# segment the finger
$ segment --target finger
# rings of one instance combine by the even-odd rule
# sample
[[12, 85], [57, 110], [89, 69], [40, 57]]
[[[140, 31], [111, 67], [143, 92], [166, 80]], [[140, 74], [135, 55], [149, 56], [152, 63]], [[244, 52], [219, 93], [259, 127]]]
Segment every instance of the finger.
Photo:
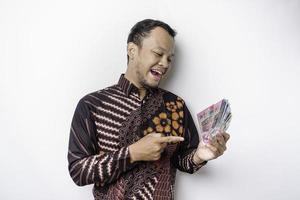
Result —
[[221, 135], [223, 135], [225, 142], [225, 143], [229, 140], [230, 136], [228, 133], [225, 132]]
[[214, 145], [210, 144], [206, 144], [207, 149], [208, 148], [213, 152], [217, 153], [218, 150]]
[[152, 133], [147, 135], [152, 135], [154, 137], [160, 138], [164, 136], [163, 133]]
[[227, 149], [226, 145], [225, 147], [224, 145], [222, 150], [223, 154]]
[[162, 151], [166, 148], [167, 144], [168, 143], [161, 143], [161, 147]]
[[213, 144], [212, 145], [217, 148], [217, 150], [219, 154], [223, 154], [223, 153], [226, 149], [226, 143], [223, 136], [219, 135], [217, 135], [216, 138], [216, 142]]
[[217, 151], [219, 155], [222, 155], [224, 152], [226, 147], [221, 145], [219, 145], [215, 148], [217, 148]]
[[218, 157], [222, 155], [223, 154], [223, 150], [221, 146], [217, 146], [216, 149], [215, 153], [216, 157]]
[[217, 135], [217, 139], [216, 137], [218, 143], [222, 146], [225, 146], [226, 142], [225, 143], [225, 138], [223, 136], [219, 135]]
[[184, 138], [183, 137], [175, 136], [165, 136], [158, 139], [159, 144], [160, 143], [164, 143], [177, 142], [184, 141]]
[[155, 155], [154, 156], [153, 160], [159, 160], [161, 158], [161, 154], [160, 153]]
[[225, 152], [227, 148], [225, 143], [221, 144], [220, 143], [217, 147], [219, 154], [221, 155]]
[[224, 150], [222, 146], [220, 145], [216, 145], [216, 146], [209, 144], [207, 144], [207, 147], [213, 152], [216, 157], [217, 157], [223, 154]]
[[216, 146], [219, 145], [217, 138], [217, 136], [213, 138], [210, 142], [210, 143], [212, 146]]
[[161, 154], [166, 150], [163, 148], [158, 152]]

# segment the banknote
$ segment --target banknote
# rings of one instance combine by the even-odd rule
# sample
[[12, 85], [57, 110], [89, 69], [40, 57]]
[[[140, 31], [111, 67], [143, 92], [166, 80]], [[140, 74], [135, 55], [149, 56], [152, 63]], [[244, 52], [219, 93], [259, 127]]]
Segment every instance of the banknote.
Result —
[[211, 142], [216, 135], [220, 132], [226, 131], [228, 128], [232, 117], [230, 105], [227, 99], [223, 99], [218, 102], [208, 107], [197, 114], [197, 117], [200, 129], [201, 141], [206, 144], [207, 143]]

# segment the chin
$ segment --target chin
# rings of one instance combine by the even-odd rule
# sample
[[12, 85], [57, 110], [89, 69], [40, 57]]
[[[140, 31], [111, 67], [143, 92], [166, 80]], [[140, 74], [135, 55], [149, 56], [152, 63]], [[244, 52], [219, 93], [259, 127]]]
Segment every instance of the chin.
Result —
[[153, 83], [146, 81], [143, 85], [145, 86], [143, 87], [153, 88], [157, 88], [159, 86], [159, 82], [151, 82]]
[[157, 85], [148, 85], [149, 88], [158, 88], [159, 84], [155, 84]]

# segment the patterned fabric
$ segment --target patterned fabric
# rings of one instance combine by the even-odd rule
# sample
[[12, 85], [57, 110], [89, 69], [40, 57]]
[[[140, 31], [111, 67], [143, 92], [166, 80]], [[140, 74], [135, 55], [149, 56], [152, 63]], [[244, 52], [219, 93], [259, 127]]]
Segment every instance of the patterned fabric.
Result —
[[[96, 200], [105, 199], [111, 200], [124, 199], [174, 199], [174, 189], [176, 169], [189, 173], [193, 173], [206, 163], [198, 166], [193, 163], [192, 159], [199, 142], [199, 137], [190, 113], [183, 100], [179, 97], [165, 90], [158, 88], [149, 88], [144, 99], [140, 100], [138, 89], [131, 83], [122, 74], [117, 84], [107, 88], [88, 94], [80, 100], [76, 108], [71, 125], [68, 156], [70, 175], [75, 183], [80, 186], [90, 184], [94, 184], [93, 193]], [[165, 135], [170, 135], [183, 136], [185, 140], [184, 142], [168, 144], [159, 161], [142, 161], [130, 163], [130, 158], [128, 146], [151, 132], [163, 133]]]

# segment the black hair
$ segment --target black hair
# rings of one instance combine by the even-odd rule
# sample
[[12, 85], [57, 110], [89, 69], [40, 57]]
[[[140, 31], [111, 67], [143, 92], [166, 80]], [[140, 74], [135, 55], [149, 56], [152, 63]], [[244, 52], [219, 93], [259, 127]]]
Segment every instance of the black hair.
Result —
[[[132, 42], [141, 47], [143, 38], [147, 37], [149, 35], [150, 31], [157, 27], [160, 27], [166, 30], [173, 38], [176, 36], [177, 32], [164, 22], [157, 20], [149, 19], [145, 19], [143, 20], [138, 22], [132, 27], [128, 36], [127, 43]], [[127, 63], [129, 59], [129, 58], [128, 54], [127, 57]]]

